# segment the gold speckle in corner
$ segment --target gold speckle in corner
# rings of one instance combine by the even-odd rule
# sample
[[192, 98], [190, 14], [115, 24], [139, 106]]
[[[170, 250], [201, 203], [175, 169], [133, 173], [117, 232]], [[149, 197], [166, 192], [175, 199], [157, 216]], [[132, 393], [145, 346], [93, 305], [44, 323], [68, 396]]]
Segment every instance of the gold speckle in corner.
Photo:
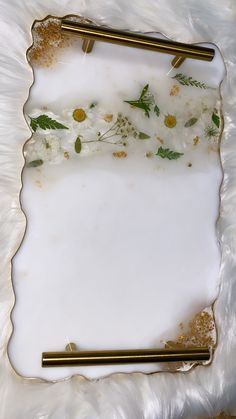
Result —
[[200, 140], [199, 136], [197, 136], [193, 138], [193, 145], [195, 146], [199, 144]]
[[118, 152], [113, 152], [112, 155], [116, 158], [125, 158], [127, 157], [127, 153], [124, 151], [116, 151]]
[[[215, 324], [212, 312], [207, 309], [201, 312], [197, 313], [191, 321], [184, 328], [184, 323], [180, 323], [181, 333], [175, 341], [169, 341], [165, 342], [165, 348], [173, 348], [200, 347], [215, 347]], [[169, 364], [169, 370], [175, 370], [182, 367], [185, 363], [179, 362]]]
[[73, 42], [72, 38], [67, 35], [62, 34], [61, 27], [59, 19], [55, 19], [50, 18], [41, 22], [36, 22], [32, 30], [34, 42], [32, 46], [29, 50], [27, 56], [31, 64], [40, 67], [48, 67], [54, 63], [58, 49], [69, 47]]
[[180, 87], [177, 85], [173, 85], [170, 91], [170, 96], [177, 96], [180, 90]]
[[210, 346], [214, 346], [214, 340], [212, 336], [212, 331], [214, 331], [215, 327], [214, 319], [212, 314], [207, 311], [203, 310], [202, 312], [197, 313], [193, 319], [189, 322], [186, 331], [177, 338], [176, 342], [180, 344], [184, 347], [191, 346], [198, 346], [200, 347], [205, 346], [209, 347]]

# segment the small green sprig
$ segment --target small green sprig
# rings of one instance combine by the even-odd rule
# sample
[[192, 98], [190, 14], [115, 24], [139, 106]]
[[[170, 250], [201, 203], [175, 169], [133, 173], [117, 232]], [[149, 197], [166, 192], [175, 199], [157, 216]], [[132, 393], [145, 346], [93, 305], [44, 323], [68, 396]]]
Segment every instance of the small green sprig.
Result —
[[156, 104], [154, 107], [154, 111], [157, 117], [161, 116], [160, 115], [160, 110], [158, 106]]
[[43, 129], [44, 130], [51, 129], [55, 130], [56, 129], [69, 129], [69, 128], [55, 120], [51, 118], [44, 114], [35, 118], [31, 117], [30, 118], [30, 125], [32, 129], [34, 132], [39, 128]]
[[160, 115], [160, 110], [156, 104], [155, 103], [154, 97], [151, 92], [150, 94], [149, 88], [149, 84], [146, 84], [143, 88], [139, 97], [137, 100], [125, 100], [124, 102], [129, 104], [132, 106], [142, 109], [147, 117], [150, 117], [151, 106], [155, 105], [154, 106], [154, 109], [153, 109], [157, 117], [158, 116]]
[[197, 87], [198, 88], [205, 89], [209, 88], [206, 84], [199, 81], [195, 80], [190, 76], [187, 76], [181, 73], [177, 73], [176, 75], [172, 77], [172, 79], [176, 79], [181, 85]]
[[214, 138], [218, 136], [219, 132], [213, 125], [208, 125], [205, 129], [204, 131], [205, 137], [209, 139]]
[[164, 159], [165, 158], [169, 159], [170, 160], [176, 160], [180, 158], [180, 157], [184, 155], [184, 153], [177, 152], [169, 149], [170, 148], [164, 148], [160, 146], [157, 151], [156, 155]]
[[127, 103], [130, 104], [130, 105], [141, 109], [144, 110], [146, 116], [150, 117], [150, 110], [151, 110], [150, 106], [154, 103], [154, 99], [152, 95], [148, 94], [149, 84], [145, 85], [141, 92], [140, 97], [136, 100], [127, 100], [123, 102]]

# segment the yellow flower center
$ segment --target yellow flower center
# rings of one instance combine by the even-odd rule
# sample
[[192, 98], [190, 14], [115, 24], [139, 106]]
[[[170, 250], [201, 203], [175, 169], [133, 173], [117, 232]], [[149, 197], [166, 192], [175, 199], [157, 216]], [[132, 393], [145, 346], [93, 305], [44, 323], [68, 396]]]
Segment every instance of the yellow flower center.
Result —
[[164, 120], [164, 123], [166, 127], [171, 128], [175, 127], [177, 122], [176, 119], [176, 117], [172, 115], [167, 115]]
[[73, 111], [73, 119], [78, 122], [83, 122], [86, 118], [87, 116], [85, 112], [82, 108], [78, 108]]

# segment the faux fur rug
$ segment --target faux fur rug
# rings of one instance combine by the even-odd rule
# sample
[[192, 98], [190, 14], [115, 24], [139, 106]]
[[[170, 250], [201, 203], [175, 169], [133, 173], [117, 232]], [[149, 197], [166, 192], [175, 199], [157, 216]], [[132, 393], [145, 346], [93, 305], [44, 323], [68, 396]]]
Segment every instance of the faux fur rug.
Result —
[[[108, 419], [156, 419], [216, 417], [220, 412], [233, 413], [236, 406], [236, 380], [235, 376], [236, 322], [236, 229], [235, 216], [236, 194], [236, 97], [234, 93], [236, 85], [236, 0], [134, 0], [130, 3], [126, 0], [53, 0], [46, 2], [42, 0], [0, 0], [0, 183], [0, 359], [0, 419], [93, 419], [97, 418]], [[227, 74], [221, 88], [225, 126], [221, 149], [221, 156], [224, 173], [224, 179], [221, 190], [221, 202], [219, 230], [222, 254], [220, 295], [215, 305], [215, 314], [219, 340], [213, 363], [208, 367], [197, 367], [189, 373], [161, 373], [150, 375], [138, 374], [128, 375], [120, 374], [97, 381], [89, 381], [79, 376], [60, 382], [52, 383], [31, 379], [24, 379], [16, 375], [9, 362], [7, 354], [7, 346], [12, 330], [10, 315], [14, 302], [14, 297], [11, 280], [11, 260], [23, 237], [26, 219], [20, 210], [19, 199], [21, 184], [20, 177], [23, 164], [22, 146], [30, 135], [22, 113], [33, 79], [32, 71], [27, 63], [25, 54], [31, 43], [31, 26], [35, 19], [42, 19], [49, 14], [59, 16], [70, 14], [79, 14], [103, 24], [123, 29], [161, 32], [173, 39], [184, 42], [214, 42], [220, 49], [226, 64]]]

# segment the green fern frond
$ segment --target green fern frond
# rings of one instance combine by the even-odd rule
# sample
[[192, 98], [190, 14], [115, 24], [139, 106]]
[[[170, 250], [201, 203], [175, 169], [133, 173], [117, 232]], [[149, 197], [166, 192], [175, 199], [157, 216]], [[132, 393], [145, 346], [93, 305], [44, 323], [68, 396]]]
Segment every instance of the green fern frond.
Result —
[[209, 88], [206, 84], [199, 81], [195, 80], [190, 76], [187, 76], [181, 73], [179, 73], [174, 76], [171, 78], [175, 79], [182, 85], [195, 87], [203, 89], [205, 89]]

